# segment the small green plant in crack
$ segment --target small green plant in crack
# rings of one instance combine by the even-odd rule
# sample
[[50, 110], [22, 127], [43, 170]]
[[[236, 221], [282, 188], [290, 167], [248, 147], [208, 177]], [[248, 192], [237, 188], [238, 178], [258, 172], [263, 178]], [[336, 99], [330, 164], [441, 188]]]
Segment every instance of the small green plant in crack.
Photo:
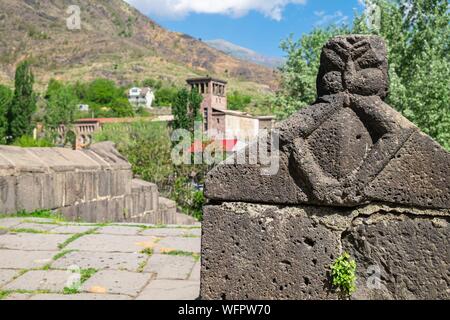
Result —
[[12, 233], [22, 233], [39, 234], [48, 234], [49, 232], [41, 230], [32, 229], [28, 228], [20, 228], [18, 229], [10, 229], [9, 232]]
[[139, 253], [147, 255], [148, 256], [152, 256], [154, 252], [153, 248], [146, 248], [144, 249]]
[[164, 254], [174, 256], [180, 256], [193, 257], [196, 262], [200, 261], [200, 255], [196, 253], [182, 251], [176, 250], [172, 251], [168, 251], [163, 253]]
[[6, 298], [10, 293], [9, 291], [0, 291], [0, 300], [2, 300]]
[[98, 270], [93, 268], [88, 268], [90, 269], [72, 270], [74, 274], [79, 272], [79, 280], [74, 282], [72, 285], [63, 289], [63, 294], [67, 295], [71, 295], [80, 293], [80, 291], [81, 285], [94, 275], [94, 274], [98, 272]]
[[340, 257], [338, 257], [331, 267], [331, 284], [338, 290], [340, 297], [344, 299], [348, 298], [355, 292], [356, 288], [356, 261], [350, 258], [352, 257], [345, 251]]

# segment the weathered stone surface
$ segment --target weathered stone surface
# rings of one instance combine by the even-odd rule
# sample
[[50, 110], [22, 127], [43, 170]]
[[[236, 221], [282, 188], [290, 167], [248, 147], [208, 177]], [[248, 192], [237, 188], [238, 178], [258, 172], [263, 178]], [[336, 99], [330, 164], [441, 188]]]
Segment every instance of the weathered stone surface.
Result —
[[278, 174], [272, 175], [263, 175], [263, 164], [235, 164], [241, 155], [248, 157], [249, 148], [211, 171], [206, 180], [206, 194], [209, 199], [219, 201], [237, 201], [294, 205], [301, 204], [354, 207], [374, 201], [431, 208], [450, 208], [450, 154], [424, 134], [399, 113], [383, 102], [387, 94], [388, 84], [386, 46], [381, 38], [374, 36], [347, 36], [333, 38], [325, 46], [322, 53], [320, 72], [317, 80], [319, 96], [315, 104], [300, 111], [279, 125], [280, 149]]
[[96, 227], [92, 226], [72, 225], [66, 225], [62, 226], [54, 226], [55, 228], [51, 230], [51, 233], [62, 234], [74, 234], [87, 232], [94, 229]]
[[158, 252], [170, 251], [171, 250], [189, 252], [196, 253], [200, 253], [201, 247], [200, 249], [200, 244], [197, 238], [191, 238], [171, 237], [166, 237], [157, 243], [156, 248]]
[[3, 287], [3, 290], [19, 291], [20, 290], [32, 291], [43, 290], [47, 290], [51, 292], [62, 292], [67, 285], [69, 279], [72, 273], [66, 271], [52, 270], [47, 271], [39, 270], [37, 271], [29, 271], [15, 280]]
[[82, 287], [82, 291], [93, 293], [124, 294], [132, 296], [137, 296], [140, 291], [144, 288], [151, 278], [151, 274], [140, 273], [136, 273], [125, 271], [100, 271], [84, 283]]
[[145, 269], [145, 272], [155, 273], [158, 280], [162, 279], [175, 280], [187, 280], [191, 273], [195, 264], [195, 261], [193, 257], [178, 256], [162, 255], [157, 254], [152, 256], [149, 260]]
[[103, 234], [120, 235], [136, 235], [143, 229], [141, 228], [136, 227], [120, 226], [107, 226], [101, 228], [97, 230], [97, 233]]
[[13, 280], [13, 278], [18, 274], [18, 270], [14, 270], [0, 269], [0, 288], [7, 283]]
[[92, 294], [86, 293], [88, 294], [76, 294], [72, 295], [56, 294], [41, 294], [35, 295], [27, 300], [50, 301], [93, 301], [98, 300], [102, 301], [117, 300], [131, 300], [132, 298], [128, 296], [124, 295], [112, 294]]
[[34, 250], [51, 251], [58, 250], [58, 244], [62, 243], [70, 237], [70, 235], [48, 234], [41, 234], [23, 233], [18, 234], [5, 234], [0, 237], [0, 248], [5, 249], [26, 250], [24, 251]]
[[[145, 236], [120, 236], [118, 235], [92, 234], [83, 237], [69, 244], [67, 249], [73, 250], [88, 251], [111, 252], [139, 252], [147, 248], [152, 248], [156, 246], [157, 237]], [[1, 246], [1, 239], [0, 244]]]
[[202, 242], [202, 272], [201, 293], [202, 299], [293, 299], [332, 298], [325, 288], [329, 287], [328, 276], [329, 267], [335, 258], [339, 256], [340, 240], [340, 232], [329, 230], [314, 219], [308, 211], [318, 212], [313, 208], [309, 208], [281, 210], [273, 206], [266, 206], [239, 204], [225, 204], [221, 206], [207, 206], [204, 212], [204, 232]]
[[23, 222], [18, 225], [15, 226], [14, 229], [25, 229], [38, 231], [43, 232], [49, 232], [57, 227], [57, 225], [55, 224], [44, 224], [29, 222]]
[[56, 269], [66, 269], [71, 266], [76, 265], [82, 269], [86, 269], [93, 268], [97, 270], [109, 269], [110, 270], [118, 270], [137, 271], [141, 264], [146, 261], [148, 257], [144, 254], [132, 253], [106, 252], [100, 252], [76, 251], [68, 254], [54, 262], [51, 266]]
[[180, 237], [191, 233], [189, 229], [177, 228], [152, 228], [150, 229], [146, 229], [139, 234], [147, 236], [166, 237]]
[[[344, 250], [350, 252], [357, 262], [358, 284], [354, 298], [371, 299], [450, 299], [449, 282], [450, 214], [449, 210], [422, 210], [403, 207], [371, 205], [354, 209], [304, 206], [288, 207], [239, 203], [225, 203], [221, 205], [210, 205], [205, 208], [203, 224], [201, 294], [203, 299], [332, 299], [338, 298], [330, 284], [330, 266]], [[374, 265], [381, 270], [381, 288], [375, 290], [368, 287], [367, 280]]]
[[[363, 217], [355, 220], [352, 227], [345, 232], [342, 241], [343, 249], [349, 252], [358, 262], [357, 284], [358, 290], [354, 296], [360, 299], [450, 299], [450, 217], [445, 217], [431, 219], [418, 216], [404, 215], [391, 215], [378, 214], [367, 218]], [[378, 273], [380, 277], [379, 287], [373, 274]]]
[[11, 228], [16, 226], [22, 223], [23, 219], [19, 218], [1, 218], [0, 221], [0, 228]]
[[136, 300], [195, 300], [199, 297], [199, 292], [198, 283], [193, 281], [167, 280], [154, 280], [147, 286], [137, 298]]
[[0, 252], [0, 269], [18, 269], [23, 270], [28, 269], [39, 268], [44, 266], [52, 261], [52, 257], [56, 255], [58, 251], [35, 251], [13, 250], [6, 250], [2, 249]]

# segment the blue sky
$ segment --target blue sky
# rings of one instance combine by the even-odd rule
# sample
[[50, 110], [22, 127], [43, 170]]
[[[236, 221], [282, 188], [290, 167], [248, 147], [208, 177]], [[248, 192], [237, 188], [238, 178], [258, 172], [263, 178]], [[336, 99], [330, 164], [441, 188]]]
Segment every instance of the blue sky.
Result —
[[223, 39], [269, 56], [284, 56], [279, 46], [280, 41], [293, 33], [296, 38], [316, 27], [323, 27], [333, 23], [352, 22], [355, 10], [362, 11], [363, 7], [358, 0], [126, 0], [154, 20], [167, 29], [185, 33], [204, 40]]

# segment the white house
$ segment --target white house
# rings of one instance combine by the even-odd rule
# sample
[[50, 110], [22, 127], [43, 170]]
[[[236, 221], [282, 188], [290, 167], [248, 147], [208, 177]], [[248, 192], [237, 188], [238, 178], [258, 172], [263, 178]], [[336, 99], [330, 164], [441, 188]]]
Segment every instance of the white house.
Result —
[[134, 87], [129, 90], [128, 98], [130, 103], [137, 108], [142, 107], [148, 109], [152, 109], [152, 105], [155, 98], [154, 92], [150, 87], [142, 88]]

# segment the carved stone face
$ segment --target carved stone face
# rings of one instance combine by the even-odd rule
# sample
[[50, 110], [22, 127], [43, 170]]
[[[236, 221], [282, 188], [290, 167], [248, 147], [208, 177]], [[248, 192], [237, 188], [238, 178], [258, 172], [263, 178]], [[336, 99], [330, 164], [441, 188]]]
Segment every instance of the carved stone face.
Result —
[[321, 96], [345, 92], [366, 96], [376, 95], [384, 99], [388, 93], [388, 67], [386, 46], [383, 39], [377, 36], [361, 36], [339, 36], [332, 39], [327, 43], [323, 49], [321, 57], [321, 64], [318, 76], [317, 83], [318, 95]]

